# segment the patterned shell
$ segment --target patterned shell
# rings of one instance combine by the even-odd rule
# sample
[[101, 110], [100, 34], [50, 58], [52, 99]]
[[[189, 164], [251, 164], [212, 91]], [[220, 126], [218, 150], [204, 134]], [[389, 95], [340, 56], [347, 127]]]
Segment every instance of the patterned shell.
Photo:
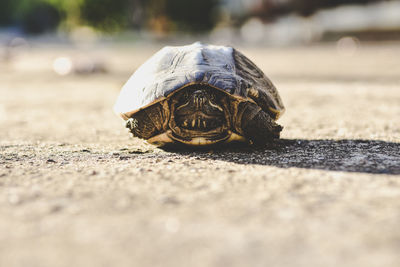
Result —
[[174, 47], [170, 46], [165, 47], [156, 53], [141, 66], [140, 66], [123, 87], [114, 108], [115, 112], [121, 114], [138, 110], [146, 107], [153, 103], [160, 101], [175, 91], [187, 85], [196, 83], [205, 84], [218, 88], [232, 95], [247, 98], [248, 88], [253, 88], [262, 96], [261, 101], [266, 103], [258, 103], [262, 108], [266, 107], [278, 117], [284, 111], [284, 107], [275, 87], [260, 69], [246, 57], [235, 49], [231, 47], [208, 45], [197, 42], [191, 45]]

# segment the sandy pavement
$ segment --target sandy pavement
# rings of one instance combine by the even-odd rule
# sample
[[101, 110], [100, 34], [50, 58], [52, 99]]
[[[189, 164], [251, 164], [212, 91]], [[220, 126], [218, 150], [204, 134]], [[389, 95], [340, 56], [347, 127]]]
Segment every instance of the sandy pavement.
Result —
[[[112, 109], [119, 89], [134, 69], [160, 46], [103, 46], [93, 50], [37, 45], [27, 50], [15, 51], [12, 60], [0, 62], [0, 266], [14, 267], [95, 266], [200, 266], [301, 266], [357, 266], [400, 267], [400, 43], [364, 44], [356, 51], [338, 51], [334, 45], [328, 45], [299, 48], [241, 49], [262, 68], [277, 86], [287, 109], [280, 122], [284, 127], [281, 140], [271, 149], [234, 148], [225, 150], [168, 152], [155, 148], [129, 136]], [[53, 59], [62, 55], [79, 58], [102, 60], [109, 71], [105, 74], [57, 76], [51, 69]]]

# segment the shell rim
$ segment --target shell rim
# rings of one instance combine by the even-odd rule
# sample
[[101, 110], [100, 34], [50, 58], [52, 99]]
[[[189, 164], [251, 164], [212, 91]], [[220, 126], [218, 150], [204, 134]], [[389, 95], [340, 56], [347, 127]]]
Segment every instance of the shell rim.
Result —
[[[222, 89], [208, 83], [200, 82], [190, 82], [177, 89], [172, 92], [167, 96], [163, 96], [148, 104], [147, 104], [140, 108], [132, 111], [121, 113], [122, 112], [117, 112], [125, 121], [129, 119], [134, 114], [151, 106], [168, 99], [172, 97], [173, 95], [187, 87], [194, 85], [205, 85], [220, 91], [226, 94], [231, 97], [245, 101], [253, 102], [253, 103], [257, 104], [254, 100], [249, 97], [246, 98], [241, 96], [231, 94]], [[268, 107], [270, 111], [277, 115], [275, 121], [279, 119], [280, 116], [284, 113], [285, 109], [284, 107], [280, 110], [275, 109], [271, 107]]]

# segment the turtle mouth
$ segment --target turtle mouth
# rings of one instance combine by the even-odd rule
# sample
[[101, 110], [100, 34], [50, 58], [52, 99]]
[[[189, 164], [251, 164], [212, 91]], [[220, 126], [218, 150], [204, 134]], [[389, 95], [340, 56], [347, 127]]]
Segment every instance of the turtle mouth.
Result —
[[217, 128], [220, 127], [225, 124], [225, 119], [223, 115], [221, 116], [214, 116], [208, 115], [200, 111], [197, 111], [190, 115], [184, 116], [180, 116], [176, 117], [176, 123], [178, 127], [188, 130], [198, 131], [203, 132], [207, 132]]
[[228, 129], [225, 119], [221, 117], [217, 118], [204, 116], [203, 114], [194, 114], [193, 116], [181, 118], [177, 120], [175, 126], [171, 128], [172, 132], [172, 138], [177, 141], [188, 144], [201, 145], [207, 145], [219, 142], [226, 139], [230, 136]]

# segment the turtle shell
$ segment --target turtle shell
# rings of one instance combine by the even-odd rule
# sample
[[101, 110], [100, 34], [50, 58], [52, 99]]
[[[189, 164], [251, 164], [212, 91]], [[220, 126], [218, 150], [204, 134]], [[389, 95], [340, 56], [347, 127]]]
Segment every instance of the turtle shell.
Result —
[[164, 47], [139, 67], [122, 88], [114, 109], [116, 113], [127, 119], [127, 113], [132, 114], [139, 110], [162, 100], [181, 88], [191, 84], [205, 84], [226, 92], [235, 97], [250, 98], [258, 104], [263, 110], [271, 115], [273, 119], [277, 119], [284, 111], [284, 107], [276, 88], [260, 69], [244, 55], [232, 47], [209, 45], [197, 42], [186, 46], [170, 46]]

